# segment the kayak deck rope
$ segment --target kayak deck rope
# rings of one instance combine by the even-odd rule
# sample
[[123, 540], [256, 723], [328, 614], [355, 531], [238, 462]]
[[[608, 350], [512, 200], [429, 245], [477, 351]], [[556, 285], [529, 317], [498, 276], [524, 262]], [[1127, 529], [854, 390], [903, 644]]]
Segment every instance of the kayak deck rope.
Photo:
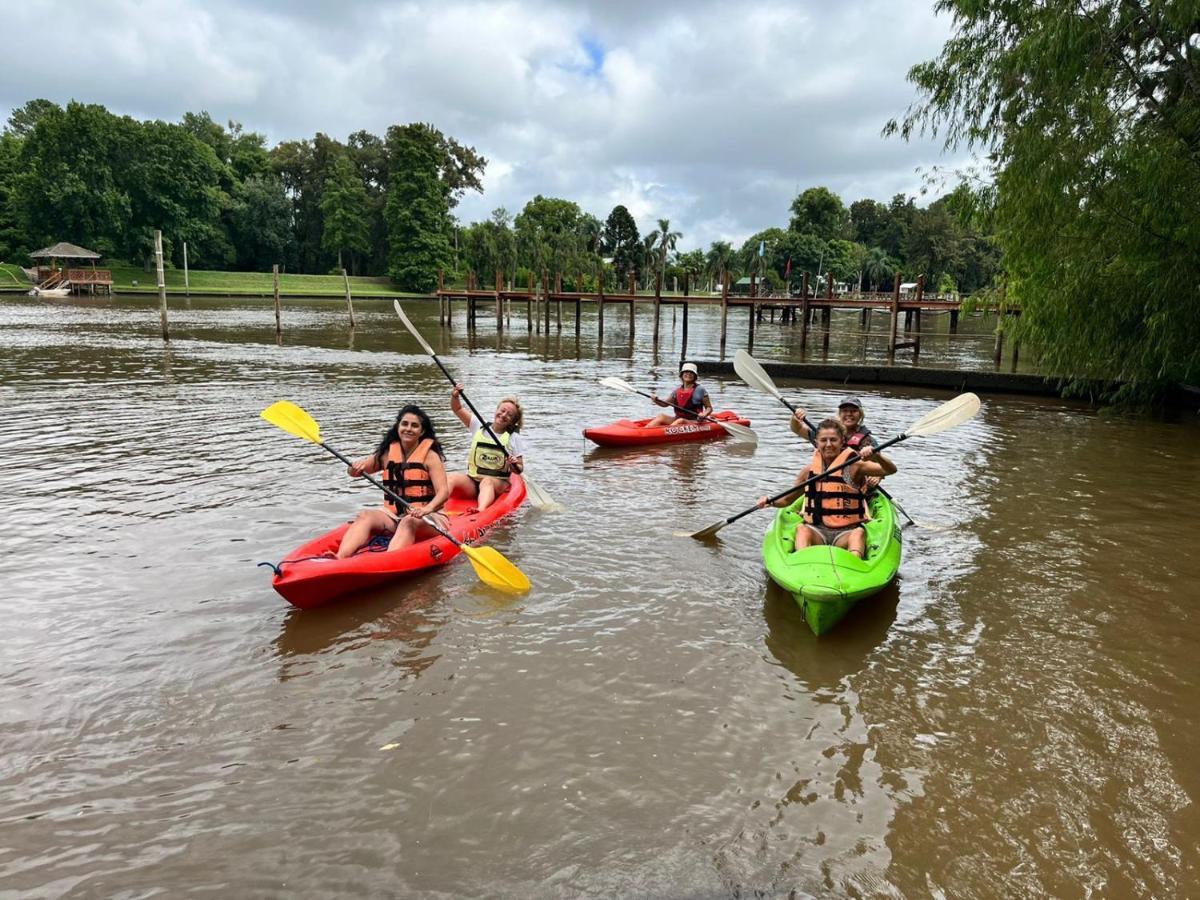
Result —
[[265, 560], [264, 562], [259, 562], [256, 567], [261, 567], [265, 566], [272, 569], [276, 577], [282, 577], [282, 572], [280, 566]]

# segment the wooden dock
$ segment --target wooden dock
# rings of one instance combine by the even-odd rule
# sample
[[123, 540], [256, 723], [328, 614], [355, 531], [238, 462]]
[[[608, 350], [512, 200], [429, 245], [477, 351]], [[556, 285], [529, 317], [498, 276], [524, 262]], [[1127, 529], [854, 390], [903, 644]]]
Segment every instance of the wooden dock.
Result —
[[[949, 334], [956, 334], [963, 305], [961, 300], [924, 293], [924, 276], [918, 276], [915, 291], [902, 295], [898, 272], [892, 292], [835, 293], [832, 274], [827, 274], [821, 295], [810, 289], [808, 273], [803, 274], [800, 297], [761, 295], [752, 275], [749, 295], [731, 293], [729, 275], [724, 276], [720, 294], [691, 294], [685, 277], [682, 294], [663, 294], [661, 276], [656, 281], [654, 293], [637, 293], [632, 277], [627, 291], [620, 293], [563, 291], [561, 273], [551, 281], [546, 273], [536, 285], [531, 275], [525, 289], [506, 288], [502, 272], [497, 272], [493, 288], [483, 290], [471, 272], [464, 288], [447, 288], [441, 272], [436, 296], [439, 302], [439, 321], [453, 328], [453, 302], [465, 303], [468, 330], [477, 328], [481, 313], [485, 319], [494, 319], [497, 332], [511, 326], [512, 306], [524, 304], [527, 332], [550, 333], [552, 317], [557, 331], [562, 332], [564, 304], [571, 315], [577, 339], [581, 334], [582, 308], [587, 303], [595, 307], [598, 315], [598, 338], [603, 342], [606, 310], [614, 306], [627, 308], [630, 340], [635, 334], [637, 306], [653, 306], [652, 342], [656, 350], [659, 345], [661, 308], [682, 309], [681, 358], [687, 355], [689, 309], [693, 306], [721, 307], [720, 354], [725, 357], [731, 311], [747, 311], [747, 351], [753, 352], [755, 329], [768, 313], [772, 322], [778, 311], [781, 324], [799, 324], [801, 350], [807, 349], [810, 329], [819, 331], [822, 352], [829, 349], [833, 310], [859, 311], [863, 335], [869, 334], [875, 312], [888, 313], [888, 362], [893, 364], [897, 351], [912, 349], [914, 363], [920, 352], [922, 312], [950, 314]], [[997, 329], [993, 360], [998, 369], [1002, 353], [1004, 328]], [[1003, 316], [1019, 316], [1019, 309], [1005, 306], [993, 310]], [[1019, 348], [1014, 341], [1012, 366], [1016, 370]], [[577, 275], [574, 284], [581, 285], [584, 279]]]

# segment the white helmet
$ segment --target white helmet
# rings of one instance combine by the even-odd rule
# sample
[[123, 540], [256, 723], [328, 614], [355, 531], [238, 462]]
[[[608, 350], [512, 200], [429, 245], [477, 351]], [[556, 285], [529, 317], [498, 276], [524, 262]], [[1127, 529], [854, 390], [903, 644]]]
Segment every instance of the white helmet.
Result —
[[686, 362], [681, 365], [680, 370], [680, 374], [687, 372], [691, 372], [698, 377], [698, 368], [694, 363]]

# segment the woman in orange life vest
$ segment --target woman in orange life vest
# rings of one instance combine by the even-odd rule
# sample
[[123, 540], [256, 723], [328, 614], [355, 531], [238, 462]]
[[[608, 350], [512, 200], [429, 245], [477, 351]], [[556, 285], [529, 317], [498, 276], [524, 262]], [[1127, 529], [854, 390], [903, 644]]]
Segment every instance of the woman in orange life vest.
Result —
[[435, 536], [438, 532], [420, 519], [430, 515], [444, 528], [447, 524], [444, 516], [437, 513], [451, 494], [443, 462], [443, 452], [429, 417], [419, 406], [407, 405], [399, 411], [395, 422], [385, 434], [374, 454], [351, 464], [347, 470], [352, 478], [367, 473], [385, 472], [383, 483], [411, 504], [406, 512], [398, 509], [394, 500], [385, 494], [383, 507], [361, 511], [343, 536], [336, 558], [348, 557], [368, 543], [373, 533], [392, 533], [388, 549], [395, 550], [411, 545], [417, 540]]
[[449, 475], [449, 484], [452, 492], [457, 495], [477, 498], [477, 510], [484, 510], [511, 488], [510, 473], [522, 471], [526, 444], [519, 432], [523, 423], [523, 410], [516, 397], [505, 397], [497, 406], [490, 428], [503, 447], [497, 446], [479, 420], [463, 405], [460, 397], [463, 386], [457, 383], [451, 393], [451, 409], [472, 434], [466, 472], [454, 472]]
[[[681, 386], [672, 391], [667, 400], [661, 400], [656, 393], [652, 399], [657, 406], [672, 407], [671, 412], [659, 414], [647, 422], [645, 427], [675, 426], [696, 421], [697, 416], [711, 415], [713, 409], [711, 399], [706, 389], [698, 384], [698, 367], [693, 363], [683, 363], [680, 369]], [[681, 408], [694, 414], [688, 415], [682, 413]]]
[[[897, 470], [895, 465], [881, 453], [874, 453], [871, 461], [860, 460], [828, 475], [822, 475], [828, 470], [853, 458], [854, 451], [845, 446], [845, 431], [841, 423], [833, 419], [826, 419], [819, 423], [815, 437], [816, 449], [812, 459], [798, 475], [796, 483], [800, 484], [812, 476], [822, 476], [805, 487], [804, 526], [796, 529], [795, 544], [796, 549], [823, 544], [842, 547], [861, 558], [865, 556], [865, 532], [861, 525], [867, 519], [864, 486], [867, 478], [894, 474]], [[795, 500], [792, 494], [776, 501], [774, 505], [784, 507]], [[757, 506], [766, 507], [768, 497], [759, 497]]]

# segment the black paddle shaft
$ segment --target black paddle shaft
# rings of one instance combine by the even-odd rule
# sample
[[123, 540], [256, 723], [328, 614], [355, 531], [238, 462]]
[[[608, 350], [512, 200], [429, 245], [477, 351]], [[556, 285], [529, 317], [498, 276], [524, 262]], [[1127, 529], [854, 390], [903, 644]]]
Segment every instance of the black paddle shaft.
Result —
[[[381, 482], [364, 472], [360, 475], [398, 503], [407, 511], [413, 505]], [[428, 516], [421, 520], [457, 546], [462, 546], [462, 542], [456, 540], [453, 536], [436, 525]], [[333, 447], [323, 441], [318, 444], [348, 466], [353, 467], [353, 462]]]
[[[768, 505], [777, 501], [798, 492], [811, 483], [820, 478], [841, 470], [860, 460], [860, 456], [855, 451], [851, 458], [819, 475], [815, 475], [788, 489], [767, 498]], [[906, 439], [909, 435], [903, 433], [881, 444], [876, 449], [877, 453]], [[759, 506], [755, 505], [725, 520], [726, 525], [731, 524], [741, 518], [759, 510]]]
[[[717, 421], [708, 415], [702, 415], [667, 401], [663, 401], [676, 410], [699, 421]], [[658, 399], [652, 395], [640, 390], [634, 389], [635, 393], [653, 400]]]
[[[496, 436], [489, 425], [474, 406], [464, 391], [460, 390], [459, 395], [466, 403], [468, 407], [477, 420], [481, 422], [484, 429], [495, 444], [501, 448], [507, 460], [511, 460], [513, 458], [508, 449]], [[449, 372], [436, 354], [431, 354], [432, 358], [453, 386], [457, 385], [453, 375]]]

